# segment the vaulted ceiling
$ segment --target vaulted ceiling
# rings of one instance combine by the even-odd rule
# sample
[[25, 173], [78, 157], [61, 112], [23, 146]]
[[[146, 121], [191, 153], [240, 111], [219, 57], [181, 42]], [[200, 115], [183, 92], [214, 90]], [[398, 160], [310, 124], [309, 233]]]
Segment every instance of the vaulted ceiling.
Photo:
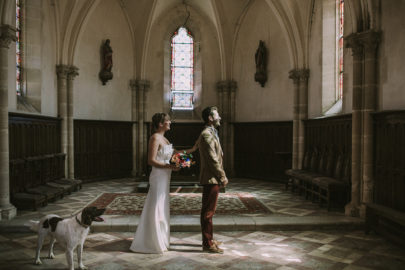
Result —
[[[86, 25], [87, 21], [96, 7], [106, 1], [116, 1], [121, 6], [123, 15], [126, 19], [134, 40], [138, 41], [133, 43], [137, 61], [142, 61], [142, 57], [152, 26], [157, 23], [163, 15], [174, 9], [192, 9], [214, 26], [225, 66], [231, 62], [234, 41], [238, 34], [239, 27], [243, 22], [244, 16], [255, 1], [264, 1], [277, 19], [287, 42], [293, 65], [297, 67], [305, 67], [307, 63], [308, 42], [310, 35], [312, 11], [315, 0], [85, 0], [42, 0], [42, 7], [48, 10], [54, 25], [54, 31], [56, 36], [57, 58], [60, 63], [72, 64], [78, 40]], [[354, 31], [366, 29], [376, 23], [375, 18], [371, 15], [376, 8], [373, 0], [346, 0], [347, 4], [351, 11], [349, 15]], [[1, 20], [3, 24], [13, 24], [14, 17], [12, 12], [14, 5], [14, 0], [0, 0]], [[138, 67], [142, 64], [138, 63]]]

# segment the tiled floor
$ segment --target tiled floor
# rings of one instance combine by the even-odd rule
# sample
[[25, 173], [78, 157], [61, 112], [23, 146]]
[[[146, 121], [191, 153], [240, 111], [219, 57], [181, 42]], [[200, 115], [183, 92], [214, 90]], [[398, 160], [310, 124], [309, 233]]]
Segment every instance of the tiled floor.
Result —
[[[84, 263], [91, 269], [132, 269], [272, 269], [285, 270], [328, 269], [332, 270], [405, 269], [405, 250], [390, 243], [375, 234], [364, 235], [363, 231], [341, 230], [320, 231], [307, 226], [308, 230], [289, 231], [233, 231], [230, 225], [220, 227], [221, 218], [229, 219], [229, 217], [215, 216], [214, 221], [218, 228], [226, 228], [227, 230], [214, 233], [216, 238], [224, 242], [223, 247], [226, 253], [222, 255], [201, 253], [201, 236], [198, 230], [193, 232], [171, 232], [171, 250], [162, 255], [135, 254], [128, 251], [134, 232], [105, 232], [91, 233], [85, 242]], [[118, 192], [127, 193], [133, 191], [136, 183], [131, 179], [114, 180], [85, 184], [81, 190], [34, 212], [28, 211], [19, 211], [17, 218], [11, 221], [0, 221], [0, 269], [66, 269], [66, 263], [64, 252], [56, 243], [54, 260], [46, 259], [48, 244], [42, 250], [43, 265], [37, 266], [33, 264], [37, 236], [33, 233], [5, 233], [3, 225], [13, 226], [14, 221], [23, 222], [30, 219], [38, 219], [46, 214], [53, 213], [65, 217], [77, 212], [93, 201], [104, 192]], [[345, 217], [341, 208], [330, 212], [323, 208], [285, 190], [284, 185], [270, 182], [245, 179], [233, 179], [226, 192], [249, 192], [274, 212], [270, 214], [243, 214], [231, 217], [235, 220], [253, 218], [266, 221], [289, 218], [294, 222], [309, 219], [320, 222], [327, 219], [334, 220]], [[192, 218], [199, 220], [196, 215], [184, 218], [182, 222], [188, 222]], [[170, 220], [176, 223], [176, 215]], [[106, 218], [113, 219], [113, 215]]]
[[[321, 208], [316, 204], [304, 199], [304, 198], [285, 190], [284, 184], [267, 181], [261, 181], [257, 180], [236, 178], [231, 180], [226, 191], [230, 193], [245, 192], [249, 192], [272, 211], [271, 217], [282, 216], [344, 216], [343, 209], [334, 209], [328, 213], [325, 207]], [[82, 189], [67, 196], [63, 199], [50, 204], [42, 208], [35, 212], [29, 211], [18, 211], [18, 218], [30, 219], [31, 218], [37, 219], [47, 214], [51, 213], [63, 216], [69, 216], [79, 211], [103, 193], [127, 193], [135, 191], [136, 182], [132, 179], [118, 179], [84, 184]], [[268, 214], [253, 214], [253, 216], [268, 216]], [[252, 214], [242, 214], [239, 216], [252, 216]]]
[[[97, 270], [106, 269], [110, 270], [157, 269], [254, 269], [300, 270], [321, 269], [340, 270], [356, 270], [379, 269], [384, 270], [405, 269], [405, 249], [393, 245], [376, 235], [366, 235], [361, 231], [344, 232], [340, 231], [259, 231], [255, 232], [219, 232], [215, 234], [217, 239], [223, 241], [224, 255], [201, 253], [201, 233], [177, 232], [171, 234], [171, 250], [161, 255], [136, 254], [129, 251], [129, 247], [134, 233], [94, 233], [89, 235], [85, 243], [84, 254], [84, 264], [91, 269]], [[66, 269], [66, 259], [63, 251], [56, 243], [55, 248], [56, 259], [46, 259], [48, 245], [44, 246], [41, 257], [43, 264], [39, 266], [33, 264], [35, 251], [36, 239], [35, 234], [23, 234], [0, 234], [0, 269], [16, 270], [43, 269]]]

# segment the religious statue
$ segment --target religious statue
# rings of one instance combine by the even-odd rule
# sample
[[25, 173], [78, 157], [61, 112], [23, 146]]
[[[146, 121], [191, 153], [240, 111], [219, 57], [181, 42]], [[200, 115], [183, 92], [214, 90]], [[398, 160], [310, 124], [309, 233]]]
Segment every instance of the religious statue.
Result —
[[113, 77], [113, 73], [111, 72], [113, 64], [112, 55], [113, 51], [110, 45], [110, 39], [106, 39], [101, 48], [101, 57], [102, 61], [101, 65], [102, 69], [99, 74], [99, 76], [101, 80], [103, 85], [105, 85], [107, 81], [112, 79]]
[[267, 80], [267, 50], [262, 40], [260, 40], [258, 49], [257, 50], [255, 54], [256, 72], [254, 78], [255, 76], [255, 81], [259, 82], [263, 88], [265, 86], [264, 85]]

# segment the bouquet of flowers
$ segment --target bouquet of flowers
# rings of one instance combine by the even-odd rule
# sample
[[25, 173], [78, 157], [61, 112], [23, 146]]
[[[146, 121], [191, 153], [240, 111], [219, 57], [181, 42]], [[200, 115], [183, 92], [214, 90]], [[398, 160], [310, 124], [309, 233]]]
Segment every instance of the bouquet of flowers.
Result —
[[191, 160], [193, 159], [193, 155], [191, 154], [186, 154], [185, 150], [183, 153], [174, 153], [170, 161], [171, 163], [176, 165], [176, 167], [182, 168], [189, 167], [187, 168], [191, 167], [191, 165], [195, 164], [195, 161]]

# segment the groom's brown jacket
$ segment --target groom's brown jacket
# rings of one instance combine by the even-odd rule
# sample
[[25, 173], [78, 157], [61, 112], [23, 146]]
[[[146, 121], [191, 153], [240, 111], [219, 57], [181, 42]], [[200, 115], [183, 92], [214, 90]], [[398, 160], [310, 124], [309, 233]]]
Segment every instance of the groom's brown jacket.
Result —
[[226, 176], [223, 167], [223, 160], [222, 158], [223, 154], [222, 149], [220, 143], [215, 134], [213, 129], [207, 126], [206, 126], [200, 135], [197, 141], [197, 145], [199, 149], [200, 157], [200, 184], [204, 185], [209, 184], [221, 184], [226, 178]]

